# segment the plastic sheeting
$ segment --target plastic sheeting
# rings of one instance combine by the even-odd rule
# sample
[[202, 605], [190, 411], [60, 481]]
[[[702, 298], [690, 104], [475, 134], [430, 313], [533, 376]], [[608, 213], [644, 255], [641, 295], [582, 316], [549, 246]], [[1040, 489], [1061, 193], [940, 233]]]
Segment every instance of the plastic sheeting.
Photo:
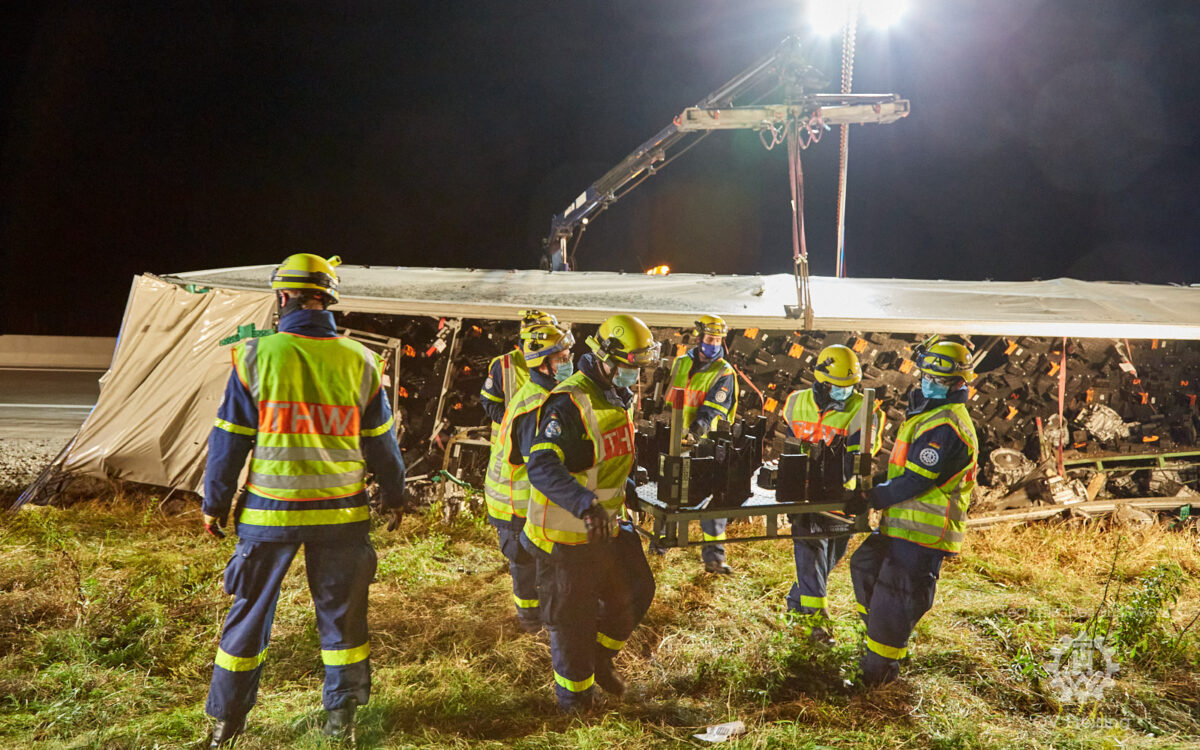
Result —
[[[598, 323], [615, 312], [636, 314], [653, 326], [690, 326], [699, 312], [724, 316], [732, 326], [784, 330], [800, 327], [800, 321], [786, 316], [784, 306], [796, 304], [795, 282], [791, 275], [739, 276], [676, 274], [665, 276], [595, 272], [510, 271], [432, 268], [340, 266], [342, 310], [397, 314], [516, 319], [520, 310], [532, 307], [552, 312], [565, 321]], [[1069, 279], [1026, 282], [811, 278], [815, 330], [896, 333], [936, 333], [1123, 338], [1200, 339], [1200, 288], [1081, 281]], [[176, 274], [177, 281], [226, 289], [266, 290], [272, 266], [254, 266]]]
[[98, 476], [116, 476], [130, 480], [199, 492], [202, 486], [207, 439], [231, 369], [230, 347], [218, 343], [236, 332], [239, 325], [252, 323], [261, 329], [271, 325], [275, 302], [270, 294], [214, 290], [200, 295], [148, 275], [135, 278], [111, 367], [102, 379], [98, 402], [67, 451], [62, 468], [70, 473]]

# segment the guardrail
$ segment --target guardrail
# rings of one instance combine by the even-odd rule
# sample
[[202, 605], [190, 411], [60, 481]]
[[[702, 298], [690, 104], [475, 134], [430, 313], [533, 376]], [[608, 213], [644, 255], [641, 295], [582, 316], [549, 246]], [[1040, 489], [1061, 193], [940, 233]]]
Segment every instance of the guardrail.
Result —
[[54, 369], [88, 369], [105, 370], [109, 367], [116, 344], [116, 337], [64, 336], [0, 335], [0, 368]]

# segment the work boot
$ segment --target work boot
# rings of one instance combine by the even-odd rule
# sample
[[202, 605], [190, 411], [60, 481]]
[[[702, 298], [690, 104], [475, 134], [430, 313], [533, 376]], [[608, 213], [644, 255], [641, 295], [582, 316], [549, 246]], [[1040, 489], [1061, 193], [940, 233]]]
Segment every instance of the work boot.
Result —
[[732, 574], [733, 568], [723, 561], [708, 560], [704, 565], [706, 572], [725, 575]]
[[832, 633], [824, 627], [817, 625], [811, 629], [808, 639], [812, 644], [827, 648], [831, 648], [837, 643]]
[[595, 684], [601, 687], [607, 693], [619, 698], [625, 692], [626, 686], [623, 680], [617, 672], [611, 658], [597, 658], [594, 675]]
[[228, 746], [234, 742], [237, 737], [241, 735], [245, 727], [245, 716], [228, 719], [218, 719], [213, 729], [209, 748], [218, 748]]
[[357, 705], [351, 701], [345, 706], [327, 711], [327, 719], [322, 730], [323, 734], [335, 741], [345, 741], [353, 743], [354, 739], [354, 732], [355, 714]]
[[539, 618], [528, 618], [517, 616], [517, 621], [518, 625], [525, 633], [534, 634], [538, 633], [543, 627], [543, 621]]

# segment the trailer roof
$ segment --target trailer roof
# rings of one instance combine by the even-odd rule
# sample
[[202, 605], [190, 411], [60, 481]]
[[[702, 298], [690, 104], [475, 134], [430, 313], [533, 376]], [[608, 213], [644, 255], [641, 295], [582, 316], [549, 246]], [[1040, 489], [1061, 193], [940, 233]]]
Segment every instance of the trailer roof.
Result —
[[[786, 316], [785, 306], [797, 303], [794, 278], [787, 274], [741, 276], [690, 274], [655, 276], [609, 272], [553, 273], [535, 270], [493, 270], [340, 265], [341, 310], [391, 314], [515, 319], [523, 308], [543, 309], [571, 322], [596, 323], [615, 313], [634, 313], [653, 326], [690, 326], [698, 313], [721, 314], [733, 327], [755, 327], [775, 330], [801, 327], [800, 320]], [[1022, 282], [969, 281], [811, 277], [810, 284], [815, 330], [1128, 338], [1200, 339], [1200, 290], [1194, 287], [1083, 281], [1068, 279]], [[268, 291], [272, 264], [171, 274], [166, 280], [234, 290]]]

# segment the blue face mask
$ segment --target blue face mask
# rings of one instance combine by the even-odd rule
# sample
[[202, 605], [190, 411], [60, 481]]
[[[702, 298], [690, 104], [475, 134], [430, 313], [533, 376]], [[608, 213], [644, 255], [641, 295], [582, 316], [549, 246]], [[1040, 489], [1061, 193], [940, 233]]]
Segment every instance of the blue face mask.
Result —
[[718, 344], [700, 343], [699, 350], [703, 357], [710, 360], [718, 357], [722, 352], [723, 348], [723, 344]]
[[830, 398], [834, 400], [834, 401], [843, 402], [852, 394], [854, 390], [853, 386], [840, 386], [830, 385]]
[[639, 370], [634, 368], [630, 368], [618, 367], [615, 374], [613, 376], [612, 381], [615, 386], [629, 388], [638, 382]]
[[573, 362], [569, 359], [557, 365], [555, 372], [555, 377], [556, 381], [560, 382], [571, 376], [574, 372]]
[[949, 390], [949, 386], [945, 384], [939, 383], [929, 377], [923, 377], [920, 382], [921, 391], [927, 399], [943, 399], [947, 397]]

